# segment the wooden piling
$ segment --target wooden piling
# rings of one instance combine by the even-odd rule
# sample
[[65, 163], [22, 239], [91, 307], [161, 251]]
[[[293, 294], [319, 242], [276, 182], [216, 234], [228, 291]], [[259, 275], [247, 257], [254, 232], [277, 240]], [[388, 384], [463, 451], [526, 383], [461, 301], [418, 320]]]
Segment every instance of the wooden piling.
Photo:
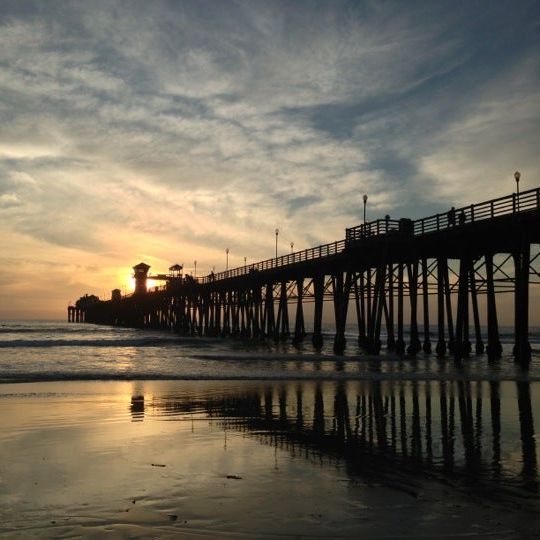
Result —
[[429, 298], [428, 275], [428, 263], [427, 258], [423, 257], [421, 261], [422, 269], [422, 288], [423, 310], [423, 327], [424, 339], [422, 347], [423, 352], [427, 354], [431, 353], [430, 327], [429, 318]]
[[318, 274], [313, 277], [314, 299], [315, 303], [314, 310], [314, 319], [312, 341], [313, 346], [317, 349], [321, 349], [323, 344], [322, 327], [323, 304], [324, 296], [324, 275]]

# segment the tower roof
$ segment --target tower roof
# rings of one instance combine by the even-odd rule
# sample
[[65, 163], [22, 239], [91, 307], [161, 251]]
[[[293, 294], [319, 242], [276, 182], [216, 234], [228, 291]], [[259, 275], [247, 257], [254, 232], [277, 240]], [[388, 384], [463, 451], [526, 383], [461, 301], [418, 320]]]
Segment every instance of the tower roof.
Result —
[[143, 262], [141, 262], [132, 268], [134, 269], [132, 270], [147, 270], [151, 267]]

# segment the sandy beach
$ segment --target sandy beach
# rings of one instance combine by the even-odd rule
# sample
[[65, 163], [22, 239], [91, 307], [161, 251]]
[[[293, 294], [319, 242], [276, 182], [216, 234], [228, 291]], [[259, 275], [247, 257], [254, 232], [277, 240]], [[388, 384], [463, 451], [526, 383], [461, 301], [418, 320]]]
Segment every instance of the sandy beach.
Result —
[[[494, 469], [488, 399], [483, 410], [475, 419], [474, 448], [467, 448], [466, 429], [457, 407], [460, 397], [456, 393], [455, 410], [452, 458], [450, 464], [437, 425], [427, 425], [424, 404], [416, 415], [393, 418], [387, 409], [383, 436], [377, 415], [369, 415], [369, 407], [377, 407], [376, 399], [362, 407], [362, 397], [380, 395], [384, 398], [403, 389], [375, 388], [355, 380], [342, 390], [337, 383], [249, 381], [240, 382], [196, 381], [76, 382], [4, 384], [0, 388], [2, 415], [0, 423], [0, 535], [5, 538], [45, 537], [134, 538], [162, 537], [237, 538], [454, 538], [459, 537], [534, 538], [540, 526], [534, 449], [524, 447], [519, 425], [512, 424], [508, 403], [513, 402], [512, 387], [501, 388], [501, 428], [495, 451], [500, 453]], [[440, 413], [441, 393], [430, 386], [433, 420]], [[424, 403], [426, 387], [419, 389], [420, 403]], [[452, 476], [444, 474], [451, 465]]]

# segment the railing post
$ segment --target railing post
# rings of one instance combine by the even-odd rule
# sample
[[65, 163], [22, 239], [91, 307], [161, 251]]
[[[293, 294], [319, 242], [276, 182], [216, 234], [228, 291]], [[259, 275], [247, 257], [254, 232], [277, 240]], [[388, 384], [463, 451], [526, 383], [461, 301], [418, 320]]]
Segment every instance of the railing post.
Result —
[[516, 195], [514, 192], [512, 195], [512, 210], [514, 214], [516, 211]]
[[491, 209], [491, 218], [495, 217], [494, 216], [494, 203], [492, 200], [490, 205]]
[[474, 204], [471, 204], [470, 214], [471, 218], [471, 222], [474, 222]]

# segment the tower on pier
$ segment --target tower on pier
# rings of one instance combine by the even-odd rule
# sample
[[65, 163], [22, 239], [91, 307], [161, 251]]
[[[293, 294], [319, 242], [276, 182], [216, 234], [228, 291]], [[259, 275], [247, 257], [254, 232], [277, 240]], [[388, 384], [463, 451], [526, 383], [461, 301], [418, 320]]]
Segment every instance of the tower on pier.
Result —
[[150, 266], [142, 262], [133, 267], [135, 282], [135, 294], [145, 294], [147, 291], [147, 277]]

